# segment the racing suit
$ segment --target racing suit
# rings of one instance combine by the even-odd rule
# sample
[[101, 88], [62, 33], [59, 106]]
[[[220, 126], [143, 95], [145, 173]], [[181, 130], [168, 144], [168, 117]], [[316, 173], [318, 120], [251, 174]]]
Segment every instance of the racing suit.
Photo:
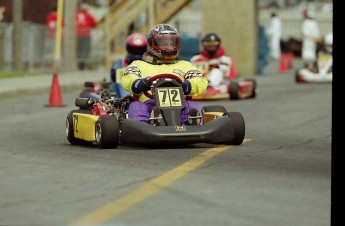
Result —
[[234, 64], [234, 60], [230, 57], [225, 55], [225, 51], [223, 46], [220, 46], [216, 52], [213, 56], [211, 56], [204, 50], [201, 51], [199, 55], [196, 55], [192, 57], [190, 61], [193, 63], [204, 62], [208, 62], [209, 67], [207, 71], [208, 71], [206, 76], [209, 81], [209, 85], [212, 86], [217, 86], [223, 82], [225, 78], [231, 79], [235, 79], [237, 75], [237, 73]]
[[[127, 67], [122, 79], [122, 84], [125, 90], [132, 93], [132, 84], [138, 79], [165, 73], [172, 74], [182, 78], [182, 80], [187, 79], [191, 85], [191, 92], [187, 95], [192, 96], [197, 96], [203, 93], [206, 89], [208, 85], [207, 78], [203, 77], [200, 71], [188, 61], [181, 60], [177, 60], [171, 63], [161, 62], [154, 57], [147, 53], [145, 53], [142, 61], [134, 61]], [[139, 96], [139, 100], [131, 103], [128, 110], [128, 118], [130, 118], [145, 122], [148, 122], [149, 117], [152, 110], [155, 105], [154, 100], [147, 97], [142, 93]], [[189, 110], [194, 107], [202, 116], [201, 107], [195, 102], [190, 100], [186, 100], [186, 105], [182, 113], [181, 120], [183, 125], [187, 124]]]
[[124, 59], [118, 59], [115, 61], [113, 66], [110, 71], [110, 76], [112, 83], [110, 86], [110, 90], [114, 91], [117, 98], [119, 98], [132, 94], [124, 89], [121, 83], [121, 80], [119, 81], [116, 80], [121, 79], [122, 75], [124, 72], [126, 67], [135, 60], [139, 60], [143, 57], [140, 55], [128, 53]]

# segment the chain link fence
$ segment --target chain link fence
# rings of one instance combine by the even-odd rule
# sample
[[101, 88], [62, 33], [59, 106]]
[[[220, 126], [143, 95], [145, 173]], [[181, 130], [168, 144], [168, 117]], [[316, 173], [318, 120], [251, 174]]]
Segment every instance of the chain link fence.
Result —
[[[22, 54], [22, 63], [24, 71], [33, 71], [46, 72], [51, 70], [54, 62], [55, 38], [51, 37], [45, 25], [41, 24], [36, 24], [29, 22], [22, 22], [22, 44], [21, 48]], [[6, 70], [10, 71], [13, 70], [13, 36], [12, 38], [13, 30], [13, 24], [0, 23], [0, 70]], [[90, 54], [86, 60], [86, 68], [92, 69], [103, 66], [105, 61], [104, 53], [105, 47], [103, 31], [100, 29], [92, 29], [91, 34]], [[81, 52], [89, 47], [85, 47], [78, 48]], [[62, 42], [61, 50], [62, 56], [63, 54], [64, 47]], [[75, 56], [82, 56], [83, 54], [77, 52]], [[61, 58], [61, 63], [63, 66], [63, 57]], [[75, 62], [79, 62], [78, 58]]]

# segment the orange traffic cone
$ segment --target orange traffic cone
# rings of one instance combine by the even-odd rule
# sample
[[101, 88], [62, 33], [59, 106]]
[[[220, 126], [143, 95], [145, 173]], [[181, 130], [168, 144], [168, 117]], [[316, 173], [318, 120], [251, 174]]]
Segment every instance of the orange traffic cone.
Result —
[[284, 73], [288, 71], [287, 57], [286, 54], [282, 53], [280, 57], [279, 71], [282, 73]]
[[58, 79], [58, 77], [57, 73], [54, 73], [51, 87], [50, 94], [49, 103], [45, 106], [52, 107], [57, 107], [64, 106], [62, 102], [61, 91], [60, 92], [60, 87]]

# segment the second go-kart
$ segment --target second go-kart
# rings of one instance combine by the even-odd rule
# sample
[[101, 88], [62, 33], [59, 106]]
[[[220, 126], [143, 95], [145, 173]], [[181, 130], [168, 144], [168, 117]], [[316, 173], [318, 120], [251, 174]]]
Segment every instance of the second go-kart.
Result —
[[85, 81], [84, 83], [84, 87], [82, 91], [79, 95], [80, 97], [97, 99], [102, 91], [106, 89], [110, 86], [111, 83], [104, 80], [102, 81], [97, 82], [89, 81]]
[[[183, 125], [181, 121], [181, 113], [185, 106], [185, 98], [181, 86], [182, 80], [174, 75], [166, 74], [159, 74], [148, 79], [151, 85], [151, 92], [143, 92], [149, 97], [154, 99], [157, 106], [149, 119], [148, 123], [127, 118], [129, 104], [137, 97], [133, 96], [117, 99], [108, 94], [101, 93], [101, 100], [94, 100], [87, 98], [77, 97], [76, 104], [80, 109], [72, 111], [68, 114], [66, 121], [66, 134], [68, 141], [72, 144], [88, 144], [95, 143], [101, 148], [117, 148], [119, 143], [128, 145], [149, 146], [165, 146], [171, 144], [176, 144], [183, 145], [187, 144], [204, 143], [234, 145], [241, 145], [245, 136], [245, 122], [241, 113], [237, 112], [228, 112], [224, 106], [217, 105], [213, 106], [206, 106], [202, 108], [202, 115], [189, 116], [188, 120], [191, 124]], [[202, 122], [204, 123], [192, 123], [194, 121]]]
[[[209, 86], [205, 92], [201, 95], [193, 98], [193, 100], [211, 100], [222, 99], [239, 100], [244, 99], [255, 98], [257, 93], [257, 83], [255, 79], [250, 78], [246, 78], [241, 80], [237, 79], [227, 79], [218, 85]], [[206, 77], [209, 73], [209, 66], [208, 62], [196, 62], [192, 64], [194, 64], [202, 73]]]

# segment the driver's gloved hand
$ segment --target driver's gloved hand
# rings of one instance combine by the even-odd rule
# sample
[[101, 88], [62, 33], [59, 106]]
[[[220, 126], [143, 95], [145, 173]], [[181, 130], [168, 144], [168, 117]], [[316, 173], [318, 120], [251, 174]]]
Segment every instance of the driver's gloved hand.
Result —
[[135, 83], [133, 83], [131, 88], [132, 88], [133, 93], [138, 94], [142, 93], [141, 92], [150, 90], [150, 83], [149, 83], [147, 78], [141, 78], [143, 79], [138, 79], [133, 82]]
[[184, 80], [181, 85], [182, 85], [182, 88], [185, 95], [191, 94], [190, 93], [192, 89], [191, 84], [188, 80]]

